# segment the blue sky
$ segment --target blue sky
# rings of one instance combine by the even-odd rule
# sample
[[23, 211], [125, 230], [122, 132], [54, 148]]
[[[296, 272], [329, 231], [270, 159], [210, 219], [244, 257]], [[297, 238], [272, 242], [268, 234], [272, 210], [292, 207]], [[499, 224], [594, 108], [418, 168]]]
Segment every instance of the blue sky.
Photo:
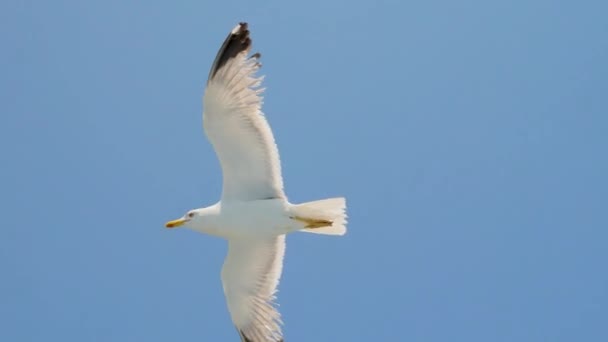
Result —
[[355, 1], [257, 2], [63, 1], [8, 1], [0, 3], [0, 113], [0, 204], [3, 220], [0, 242], [0, 341], [237, 341], [223, 298], [219, 274], [226, 247], [222, 240], [184, 230], [168, 231], [162, 225], [190, 208], [212, 204], [220, 197], [221, 175], [215, 154], [201, 132], [201, 96], [210, 64], [227, 33], [239, 21], [249, 21], [256, 51], [261, 51], [267, 90], [264, 107], [280, 148], [287, 193], [293, 203], [341, 195], [349, 200], [350, 232], [342, 238], [302, 234], [290, 235], [279, 297], [287, 341], [608, 341], [607, 205], [608, 189], [608, 26], [606, 1]]

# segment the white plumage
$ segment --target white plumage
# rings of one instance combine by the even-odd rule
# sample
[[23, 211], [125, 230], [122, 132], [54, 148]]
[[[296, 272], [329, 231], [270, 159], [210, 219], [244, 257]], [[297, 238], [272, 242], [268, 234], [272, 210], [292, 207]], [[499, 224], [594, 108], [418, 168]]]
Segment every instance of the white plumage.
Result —
[[281, 332], [280, 328], [281, 320], [280, 315], [272, 304], [282, 270], [285, 247], [285, 235], [256, 240], [253, 244], [249, 239], [230, 239], [228, 245], [228, 254], [224, 263], [221, 276], [228, 307], [234, 323], [244, 336], [253, 341], [276, 341], [281, 339]]
[[231, 59], [209, 80], [204, 97], [204, 114], [203, 119], [205, 132], [215, 149], [222, 166], [223, 176], [223, 189], [222, 200], [236, 199], [241, 200], [248, 200], [264, 198], [285, 198], [278, 151], [271, 130], [261, 111], [262, 100], [261, 95], [263, 89], [259, 88], [262, 79], [254, 76], [259, 67], [258, 58], [246, 58], [244, 50], [241, 55]]
[[221, 201], [209, 207], [191, 210], [181, 218], [168, 222], [166, 226], [171, 228], [183, 225], [197, 231], [228, 239], [228, 253], [222, 269], [221, 277], [229, 311], [242, 340], [246, 342], [274, 342], [283, 341], [280, 315], [274, 306], [275, 294], [282, 271], [285, 246], [285, 234], [295, 231], [302, 231], [332, 235], [343, 235], [346, 231], [345, 199], [335, 198], [294, 205], [288, 202], [284, 192], [278, 150], [269, 126], [261, 111], [262, 99], [261, 78], [254, 75], [260, 66], [258, 53], [248, 57], [251, 43], [246, 23], [240, 23], [231, 32], [220, 49], [211, 69], [204, 97], [204, 129], [215, 150], [221, 165], [223, 174], [223, 188]]

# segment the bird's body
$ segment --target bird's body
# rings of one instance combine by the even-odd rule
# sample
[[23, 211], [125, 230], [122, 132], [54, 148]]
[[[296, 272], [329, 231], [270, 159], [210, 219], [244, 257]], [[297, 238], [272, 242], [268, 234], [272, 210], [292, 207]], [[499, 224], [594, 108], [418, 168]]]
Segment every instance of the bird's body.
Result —
[[193, 226], [192, 229], [203, 233], [228, 239], [246, 237], [250, 238], [260, 236], [275, 236], [303, 229], [305, 224], [292, 218], [297, 217], [293, 208], [297, 208], [281, 198], [279, 199], [255, 200], [250, 201], [228, 200], [219, 202], [212, 206], [203, 209], [205, 216], [205, 224], [200, 226]]
[[221, 275], [225, 295], [232, 320], [244, 342], [276, 342], [283, 341], [280, 315], [274, 305], [275, 294], [282, 271], [285, 246], [285, 234], [300, 231], [331, 235], [343, 235], [346, 231], [345, 198], [334, 198], [298, 204], [289, 203], [284, 193], [279, 156], [272, 132], [261, 111], [261, 78], [254, 76], [259, 67], [259, 54], [248, 55], [251, 43], [246, 23], [240, 23], [231, 32], [219, 51], [211, 69], [204, 97], [204, 110], [203, 119], [205, 132], [215, 149], [223, 171], [223, 189], [221, 201], [211, 206], [192, 210], [181, 218], [167, 223], [167, 227], [171, 228], [183, 225], [193, 230], [228, 239], [228, 252]]

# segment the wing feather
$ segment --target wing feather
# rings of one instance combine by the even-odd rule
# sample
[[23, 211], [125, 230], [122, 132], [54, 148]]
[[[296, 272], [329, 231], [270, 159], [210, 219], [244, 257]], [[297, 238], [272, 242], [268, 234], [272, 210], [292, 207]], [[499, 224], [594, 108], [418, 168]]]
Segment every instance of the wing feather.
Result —
[[233, 321], [241, 337], [243, 342], [283, 342], [281, 328], [282, 321], [279, 313], [274, 306], [275, 294], [282, 271], [283, 259], [285, 248], [285, 235], [274, 237], [256, 239], [229, 239], [228, 252], [222, 270], [222, 281], [228, 307]]
[[204, 110], [203, 119], [205, 132], [214, 147], [222, 168], [223, 176], [223, 188], [222, 199], [251, 200], [277, 198], [285, 198], [278, 150], [271, 130], [261, 110], [263, 89], [261, 87], [262, 78], [255, 75], [260, 66], [257, 53], [248, 57], [251, 45], [247, 24], [241, 23], [234, 28], [222, 46], [212, 66], [204, 97]]

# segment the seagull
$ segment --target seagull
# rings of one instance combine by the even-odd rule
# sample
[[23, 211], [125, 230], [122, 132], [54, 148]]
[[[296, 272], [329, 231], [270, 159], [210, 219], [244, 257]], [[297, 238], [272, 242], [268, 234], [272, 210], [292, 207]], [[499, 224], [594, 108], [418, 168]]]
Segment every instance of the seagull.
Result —
[[220, 201], [208, 207], [190, 210], [182, 217], [165, 223], [167, 228], [185, 227], [195, 231], [226, 239], [228, 243], [228, 252], [221, 271], [223, 289], [230, 314], [242, 342], [284, 342], [281, 329], [282, 321], [275, 303], [277, 288], [282, 271], [286, 234], [298, 231], [329, 235], [342, 235], [346, 233], [346, 203], [344, 198], [332, 198], [297, 204], [289, 203], [284, 191], [279, 154], [271, 129], [262, 112], [262, 77], [255, 76], [261, 66], [259, 53], [249, 54], [252, 43], [247, 23], [239, 23], [230, 33], [221, 47], [211, 68], [203, 98], [203, 124], [205, 133], [213, 146], [221, 165], [223, 176], [223, 187]]

